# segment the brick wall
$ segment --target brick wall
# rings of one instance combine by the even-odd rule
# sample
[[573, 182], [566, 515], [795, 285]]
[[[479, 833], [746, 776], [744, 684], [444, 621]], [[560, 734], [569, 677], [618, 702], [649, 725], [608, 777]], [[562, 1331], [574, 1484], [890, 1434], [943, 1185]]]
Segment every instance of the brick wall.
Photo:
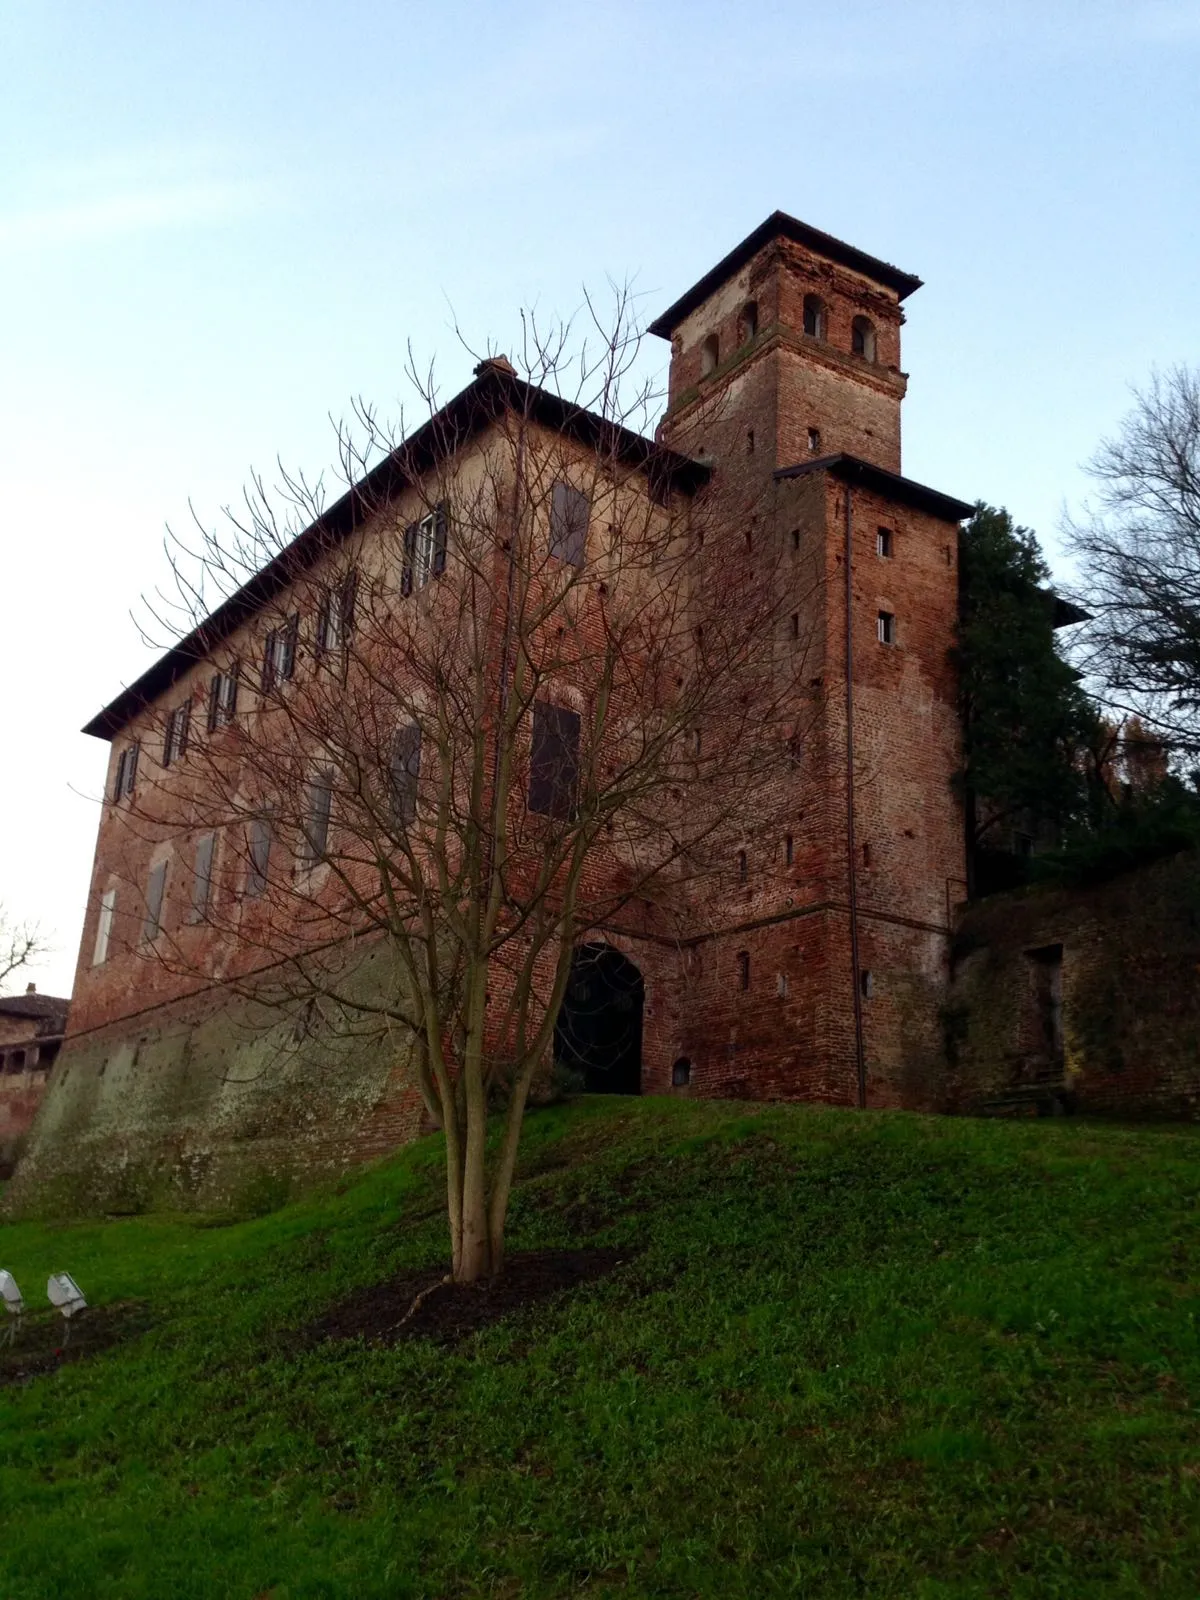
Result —
[[[964, 915], [955, 942], [954, 978], [945, 1013], [950, 1062], [943, 1103], [952, 1110], [1054, 1109], [1054, 1099], [1087, 1113], [1196, 1119], [1200, 1114], [1200, 856], [1190, 851], [1089, 888], [1040, 890], [988, 898]], [[1061, 947], [1061, 1048], [1055, 1061], [1047, 1050], [1043, 1010], [1047, 963], [1057, 947]]]

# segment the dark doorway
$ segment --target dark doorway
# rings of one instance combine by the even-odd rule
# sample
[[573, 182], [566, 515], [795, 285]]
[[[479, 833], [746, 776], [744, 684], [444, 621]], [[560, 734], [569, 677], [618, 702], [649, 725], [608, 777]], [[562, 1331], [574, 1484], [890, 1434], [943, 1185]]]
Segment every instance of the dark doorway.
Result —
[[639, 969], [620, 951], [600, 943], [580, 946], [573, 955], [570, 975], [555, 1030], [555, 1059], [559, 1064], [582, 1075], [587, 1093], [638, 1094], [641, 1090], [641, 1060], [644, 983]]

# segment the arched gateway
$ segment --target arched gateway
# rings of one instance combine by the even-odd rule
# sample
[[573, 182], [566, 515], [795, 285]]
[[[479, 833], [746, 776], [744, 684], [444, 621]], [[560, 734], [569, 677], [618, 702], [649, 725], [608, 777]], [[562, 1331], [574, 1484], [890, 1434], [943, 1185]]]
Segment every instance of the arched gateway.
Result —
[[582, 1073], [587, 1093], [639, 1094], [641, 1090], [641, 1061], [644, 982], [638, 967], [618, 950], [602, 942], [582, 945], [574, 952], [567, 987], [555, 1028], [555, 1062]]

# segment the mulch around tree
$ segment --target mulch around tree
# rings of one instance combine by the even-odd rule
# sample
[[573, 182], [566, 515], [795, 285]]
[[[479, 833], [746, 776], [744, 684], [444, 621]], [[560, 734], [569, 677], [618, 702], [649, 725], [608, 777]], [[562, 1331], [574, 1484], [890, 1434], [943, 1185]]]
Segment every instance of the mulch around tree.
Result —
[[[367, 1343], [388, 1345], [414, 1338], [425, 1338], [449, 1346], [529, 1305], [603, 1277], [634, 1257], [631, 1249], [597, 1248], [520, 1252], [509, 1256], [499, 1277], [467, 1285], [442, 1283], [443, 1273], [428, 1268], [358, 1291], [305, 1328], [302, 1337], [305, 1344], [362, 1337]], [[414, 1301], [423, 1293], [425, 1297], [413, 1312]]]
[[[40, 1312], [27, 1315], [16, 1330], [14, 1342], [0, 1344], [0, 1387], [18, 1386], [70, 1364], [100, 1353], [140, 1334], [149, 1327], [152, 1320], [144, 1303], [129, 1301], [88, 1308], [72, 1317], [69, 1336], [62, 1315]], [[0, 1325], [0, 1338], [7, 1338], [11, 1324], [7, 1321]]]

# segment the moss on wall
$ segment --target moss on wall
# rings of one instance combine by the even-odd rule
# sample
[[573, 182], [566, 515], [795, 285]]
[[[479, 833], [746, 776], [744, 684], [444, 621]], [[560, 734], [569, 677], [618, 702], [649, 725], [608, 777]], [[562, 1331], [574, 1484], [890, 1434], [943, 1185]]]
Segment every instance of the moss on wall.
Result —
[[[67, 1042], [58, 1060], [20, 1165], [4, 1200], [7, 1212], [25, 1214], [129, 1213], [162, 1208], [226, 1209], [253, 1212], [281, 1203], [299, 1186], [405, 1142], [421, 1127], [421, 1104], [410, 1082], [407, 1039], [379, 1030], [366, 1037], [333, 1016], [313, 1021], [220, 994], [167, 1007]], [[357, 955], [350, 981], [367, 994], [391, 980], [383, 950]]]

